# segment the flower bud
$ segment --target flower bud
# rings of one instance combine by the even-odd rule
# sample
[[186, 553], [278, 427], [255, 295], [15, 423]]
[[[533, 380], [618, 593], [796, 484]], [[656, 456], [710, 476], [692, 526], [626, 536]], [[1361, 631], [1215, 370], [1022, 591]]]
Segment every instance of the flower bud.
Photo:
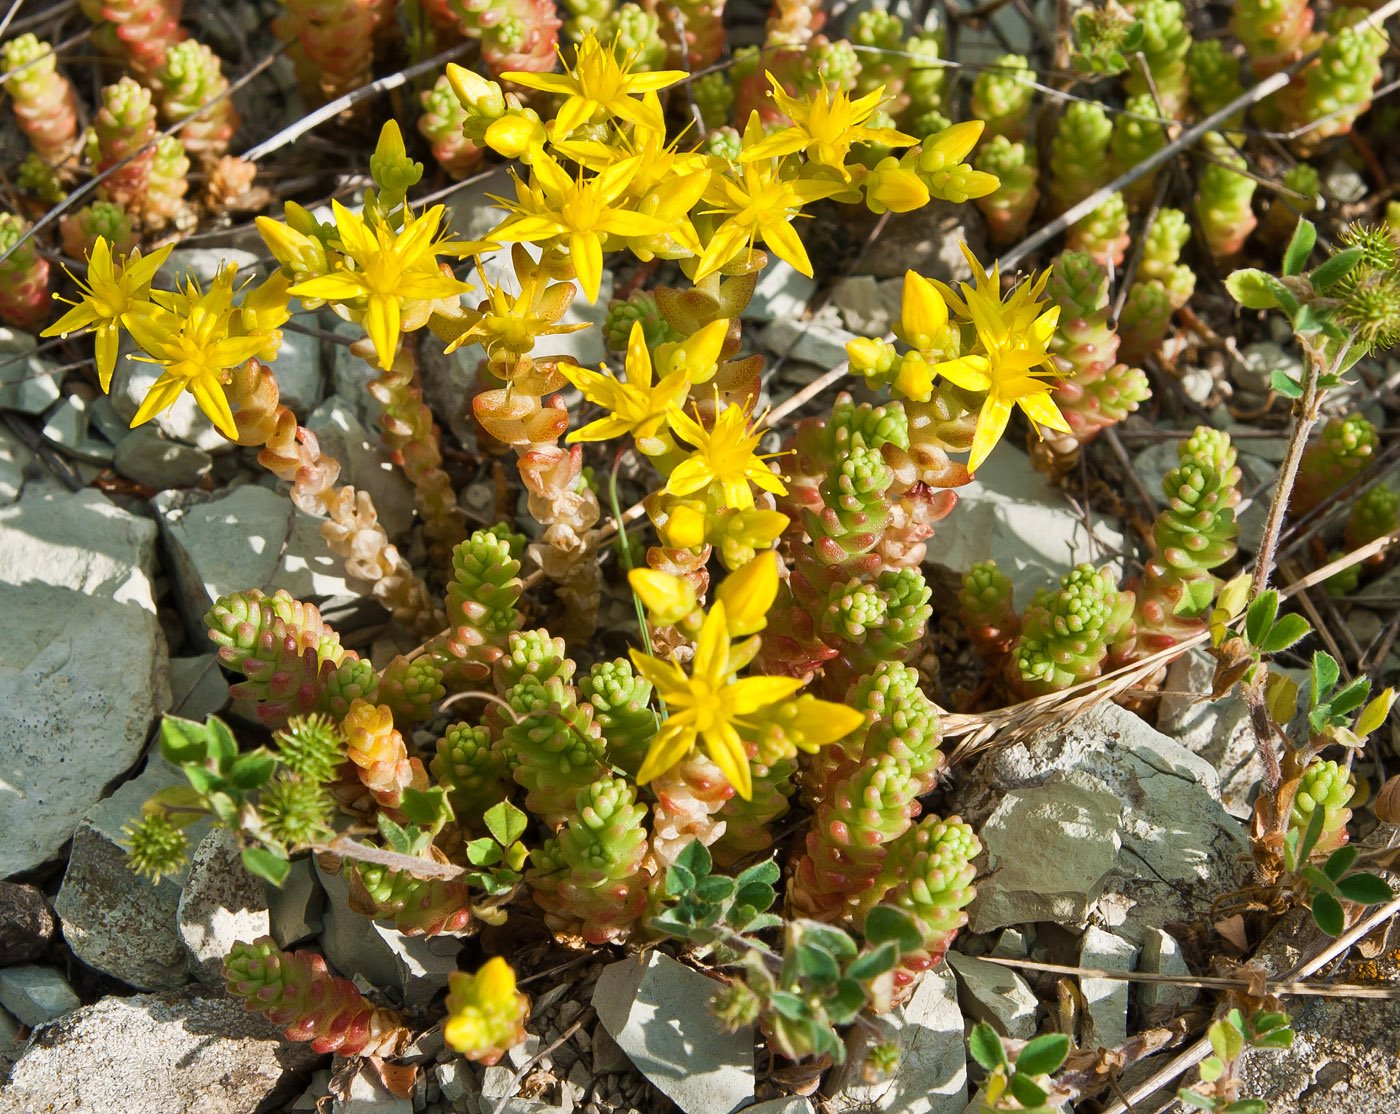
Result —
[[484, 138], [486, 145], [504, 157], [517, 158], [524, 156], [532, 147], [542, 144], [547, 139], [543, 126], [539, 121], [522, 116], [503, 116], [491, 124], [486, 130]]
[[949, 314], [946, 302], [935, 286], [928, 279], [909, 269], [905, 275], [902, 290], [901, 313], [901, 325], [904, 337], [911, 346], [917, 348], [929, 348], [947, 326]]
[[742, 637], [761, 631], [767, 624], [767, 615], [776, 599], [779, 582], [776, 555], [771, 549], [759, 554], [724, 580], [716, 591], [717, 599], [724, 604], [726, 622], [731, 637]]
[[508, 108], [501, 86], [455, 63], [449, 63], [446, 68], [446, 74], [449, 84], [464, 108], [471, 114], [494, 119], [503, 116]]
[[668, 626], [678, 623], [697, 608], [698, 599], [695, 590], [688, 581], [680, 577], [650, 569], [634, 569], [628, 575], [629, 583], [657, 625]]

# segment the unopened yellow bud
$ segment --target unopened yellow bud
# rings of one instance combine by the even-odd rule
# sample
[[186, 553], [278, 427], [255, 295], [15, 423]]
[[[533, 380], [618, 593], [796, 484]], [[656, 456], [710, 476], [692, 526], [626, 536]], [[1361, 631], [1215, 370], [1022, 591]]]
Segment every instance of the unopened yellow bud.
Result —
[[629, 584], [648, 611], [653, 621], [660, 626], [669, 626], [678, 623], [697, 608], [698, 600], [695, 590], [688, 581], [680, 577], [650, 569], [634, 569], [628, 574]]
[[375, 155], [381, 160], [387, 158], [400, 159], [406, 157], [406, 149], [400, 129], [396, 121], [390, 118], [382, 127], [376, 146]]
[[917, 352], [905, 353], [892, 388], [912, 401], [927, 402], [931, 396], [934, 379], [934, 368]]
[[480, 117], [498, 118], [506, 113], [507, 105], [501, 85], [455, 63], [449, 63], [446, 68], [446, 75], [450, 85], [462, 106], [469, 112]]
[[852, 370], [858, 374], [867, 375], [887, 372], [893, 366], [895, 351], [890, 343], [882, 339], [863, 337], [858, 337], [846, 342], [846, 350]]
[[486, 129], [484, 140], [488, 147], [507, 158], [518, 158], [524, 156], [531, 148], [545, 143], [546, 134], [541, 123], [528, 117], [511, 115], [498, 118]]
[[720, 319], [710, 323], [685, 339], [662, 346], [666, 351], [664, 358], [667, 375], [683, 368], [691, 384], [705, 383], [714, 376], [729, 329], [729, 319]]
[[670, 510], [662, 531], [667, 545], [678, 549], [693, 549], [702, 546], [706, 541], [707, 520], [704, 512], [691, 503], [678, 503]]
[[748, 636], [763, 629], [767, 624], [767, 616], [776, 599], [779, 583], [776, 555], [771, 549], [757, 555], [750, 561], [725, 579], [716, 590], [716, 597], [723, 604], [727, 627], [731, 638]]
[[258, 216], [255, 223], [265, 243], [278, 262], [295, 273], [308, 274], [321, 274], [329, 271], [324, 245], [317, 239], [294, 229], [288, 225], [266, 216]]
[[985, 129], [985, 122], [978, 120], [971, 120], [953, 125], [926, 140], [923, 144], [918, 162], [920, 169], [929, 172], [940, 170], [961, 162], [972, 151]]
[[905, 276], [902, 290], [901, 313], [901, 325], [905, 340], [913, 347], [923, 349], [931, 347], [940, 333], [947, 327], [949, 315], [946, 302], [935, 286], [926, 278], [909, 269]]
[[914, 211], [928, 204], [930, 195], [927, 185], [913, 172], [898, 165], [893, 157], [884, 159], [866, 179], [866, 198], [868, 209], [877, 214], [892, 211], [898, 213]]

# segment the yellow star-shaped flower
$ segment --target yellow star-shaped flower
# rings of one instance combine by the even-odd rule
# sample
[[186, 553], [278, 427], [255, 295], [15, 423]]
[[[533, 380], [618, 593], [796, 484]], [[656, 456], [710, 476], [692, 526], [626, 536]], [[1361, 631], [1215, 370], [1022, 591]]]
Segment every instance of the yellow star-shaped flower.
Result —
[[502, 73], [501, 77], [524, 87], [561, 95], [567, 98], [555, 116], [552, 137], [555, 141], [564, 139], [600, 111], [640, 127], [664, 130], [658, 104], [650, 105], [633, 97], [664, 89], [687, 77], [684, 71], [632, 72], [635, 56], [625, 53], [620, 59], [614, 47], [605, 47], [591, 31], [578, 46], [573, 69], [564, 64], [564, 74], [543, 74], [514, 71]]
[[712, 430], [706, 430], [702, 424], [676, 407], [670, 409], [667, 416], [672, 430], [684, 441], [696, 447], [692, 454], [675, 467], [668, 480], [666, 491], [677, 496], [689, 495], [715, 484], [720, 485], [726, 506], [741, 509], [753, 508], [755, 504], [751, 484], [776, 495], [786, 494], [787, 489], [782, 479], [767, 467], [764, 457], [754, 454], [762, 434], [750, 431], [743, 407], [732, 405], [719, 412]]
[[844, 90], [824, 84], [806, 100], [798, 100], [788, 95], [771, 72], [765, 73], [772, 86], [770, 95], [781, 111], [793, 121], [793, 126], [781, 129], [750, 145], [746, 144], [740, 158], [743, 163], [805, 151], [811, 162], [837, 169], [848, 182], [851, 176], [844, 164], [854, 143], [877, 143], [887, 147], [913, 146], [918, 139], [891, 128], [865, 126], [884, 98], [884, 85], [852, 102]]

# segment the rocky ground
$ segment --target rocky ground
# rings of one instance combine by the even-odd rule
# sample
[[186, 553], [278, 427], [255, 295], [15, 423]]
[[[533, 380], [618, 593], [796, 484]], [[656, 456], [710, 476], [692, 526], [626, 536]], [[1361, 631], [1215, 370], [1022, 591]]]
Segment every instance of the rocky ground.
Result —
[[[1243, 876], [1250, 789], [1259, 778], [1238, 700], [1199, 702], [1211, 670], [1193, 657], [1171, 669], [1155, 724], [1110, 704], [958, 767], [934, 807], [974, 823], [986, 850], [969, 925], [951, 956], [883, 1026], [903, 1054], [896, 1076], [873, 1082], [839, 1068], [808, 1098], [815, 1076], [770, 1060], [752, 1030], [723, 1034], [704, 1007], [715, 982], [660, 952], [569, 955], [541, 940], [517, 966], [534, 1000], [530, 1040], [485, 1070], [445, 1051], [440, 1031], [427, 1028], [399, 1065], [334, 1062], [291, 1043], [220, 990], [220, 958], [233, 941], [269, 934], [283, 947], [315, 948], [375, 999], [420, 1012], [441, 995], [461, 944], [455, 937], [409, 938], [348, 910], [343, 880], [303, 861], [278, 891], [244, 873], [223, 834], [195, 831], [198, 850], [186, 872], [153, 885], [125, 868], [120, 829], [149, 795], [177, 780], [151, 743], [162, 711], [199, 719], [225, 708], [228, 690], [199, 620], [213, 599], [230, 590], [281, 587], [316, 602], [349, 643], [380, 659], [398, 652], [362, 585], [346, 578], [309, 517], [294, 510], [268, 474], [214, 432], [185, 396], [170, 414], [134, 432], [125, 427], [150, 378], [141, 364], [120, 371], [110, 399], [58, 388], [54, 371], [23, 333], [0, 332], [0, 508], [0, 612], [9, 617], [0, 654], [0, 831], [0, 1007], [1, 1110], [229, 1114], [261, 1110], [489, 1114], [703, 1114], [885, 1111], [962, 1114], [980, 1078], [966, 1058], [965, 1029], [984, 1020], [1006, 1037], [1030, 1038], [1047, 1013], [1084, 1048], [1112, 1047], [1144, 1031], [1161, 1050], [1127, 1069], [1138, 1080], [1172, 1052], [1200, 999], [1193, 987], [1110, 978], [1106, 973], [1211, 974], [1199, 931]], [[993, 456], [929, 546], [930, 562], [954, 573], [992, 555], [1026, 598], [1078, 560], [1121, 561], [1124, 522], [1047, 484], [1010, 443]], [[933, 212], [888, 235], [891, 249], [827, 292], [778, 263], [766, 272], [748, 316], [774, 368], [769, 393], [784, 398], [842, 359], [852, 333], [883, 334], [896, 310], [905, 262], [952, 277], [960, 228]], [[1299, 1039], [1288, 1053], [1259, 1056], [1247, 1066], [1250, 1088], [1281, 1112], [1397, 1110], [1400, 1089], [1386, 1045], [1400, 1022], [1400, 1003], [1297, 999], [1292, 1011]], [[391, 538], [414, 553], [411, 491], [378, 442], [364, 363], [349, 356], [347, 326], [304, 314], [276, 366], [283, 398], [378, 505]], [[1285, 350], [1265, 340], [1230, 365], [1187, 370], [1162, 428], [1190, 429], [1194, 381], [1259, 395]], [[425, 367], [428, 402], [459, 444], [471, 445], [467, 388], [478, 356], [467, 349]], [[1174, 444], [1144, 418], [1122, 427], [1143, 489], [1155, 492]], [[463, 453], [451, 461], [468, 513], [484, 524], [495, 519], [490, 468]], [[1339, 975], [1346, 982], [1394, 978], [1397, 942], [1377, 937]], [[250, 253], [231, 248], [174, 252], [167, 269], [207, 277], [222, 257], [257, 262]], [[1314, 940], [1305, 924], [1285, 922], [1265, 958], [1284, 972]], [[1269, 483], [1283, 442], [1260, 437], [1244, 444], [1242, 463], [1257, 485]], [[946, 623], [939, 655], [948, 702], [969, 659]], [[634, 621], [630, 601], [616, 595], [603, 608], [603, 638], [623, 642]], [[464, 236], [495, 223], [476, 194], [455, 199]], [[598, 330], [557, 339], [584, 364], [603, 358]], [[1381, 617], [1356, 607], [1348, 619], [1362, 645]], [[1258, 500], [1245, 510], [1245, 543], [1258, 534]], [[1107, 510], [1149, 515], [1120, 491]], [[1043, 967], [1057, 964], [1105, 972], [1076, 979]]]

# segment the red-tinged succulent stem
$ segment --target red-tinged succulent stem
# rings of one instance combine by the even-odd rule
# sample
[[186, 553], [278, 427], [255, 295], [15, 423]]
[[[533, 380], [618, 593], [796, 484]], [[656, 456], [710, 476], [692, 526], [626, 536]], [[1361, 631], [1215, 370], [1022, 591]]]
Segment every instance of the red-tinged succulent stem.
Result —
[[451, 178], [458, 179], [465, 178], [480, 164], [485, 151], [463, 135], [463, 125], [467, 118], [467, 113], [444, 75], [439, 77], [432, 89], [424, 91], [420, 96], [424, 112], [418, 121], [418, 129], [431, 143], [434, 157]]
[[50, 265], [39, 256], [31, 239], [15, 250], [16, 245], [28, 229], [28, 223], [13, 214], [0, 213], [0, 252], [10, 250], [10, 254], [0, 265], [0, 317], [10, 324], [31, 332], [37, 332], [46, 323], [51, 311], [49, 292]]
[[306, 951], [282, 952], [269, 936], [250, 943], [237, 943], [224, 959], [224, 976], [229, 994], [245, 999], [248, 1010], [260, 1012], [285, 1029], [287, 1040], [310, 1043], [316, 1053], [335, 1052], [344, 1055], [394, 1055], [410, 1040], [410, 1034], [397, 1015], [368, 1002], [350, 980], [330, 975], [323, 957]]
[[292, 43], [290, 51], [302, 89], [310, 96], [330, 100], [365, 84], [371, 76], [375, 34], [383, 19], [380, 0], [285, 0], [282, 15], [273, 22], [274, 31], [284, 40]]
[[170, 48], [187, 37], [179, 22], [183, 5], [182, 0], [81, 0], [81, 9], [98, 26], [97, 43], [110, 52], [125, 54], [130, 72], [144, 84], [152, 86]]
[[111, 202], [95, 202], [74, 212], [64, 215], [60, 221], [60, 238], [64, 253], [74, 259], [86, 259], [99, 237], [106, 240], [114, 257], [129, 253], [139, 242], [125, 209]]
[[554, 0], [449, 0], [449, 6], [456, 15], [460, 31], [468, 38], [481, 41], [482, 57], [493, 76], [509, 70], [544, 72], [553, 68], [561, 21]]
[[241, 122], [230, 97], [225, 96], [207, 108], [202, 107], [229, 90], [229, 82], [222, 72], [220, 59], [209, 47], [194, 40], [186, 40], [171, 47], [157, 76], [163, 90], [161, 109], [163, 118], [172, 123], [184, 121], [179, 136], [187, 151], [206, 164], [214, 162], [227, 152], [230, 139]]
[[[107, 174], [99, 187], [99, 195], [121, 205], [130, 213], [138, 214], [145, 202], [152, 167], [156, 154], [154, 146], [142, 150], [156, 135], [156, 114], [151, 99], [151, 93], [129, 77], [124, 77], [117, 83], [102, 90], [101, 103], [88, 136], [88, 156], [98, 174]], [[134, 156], [118, 169], [114, 169], [130, 156]]]
[[9, 75], [3, 86], [12, 99], [17, 121], [41, 159], [52, 167], [62, 164], [73, 154], [77, 139], [77, 118], [74, 92], [69, 82], [56, 68], [56, 57], [50, 45], [27, 33], [4, 44], [0, 51], [0, 64]]

